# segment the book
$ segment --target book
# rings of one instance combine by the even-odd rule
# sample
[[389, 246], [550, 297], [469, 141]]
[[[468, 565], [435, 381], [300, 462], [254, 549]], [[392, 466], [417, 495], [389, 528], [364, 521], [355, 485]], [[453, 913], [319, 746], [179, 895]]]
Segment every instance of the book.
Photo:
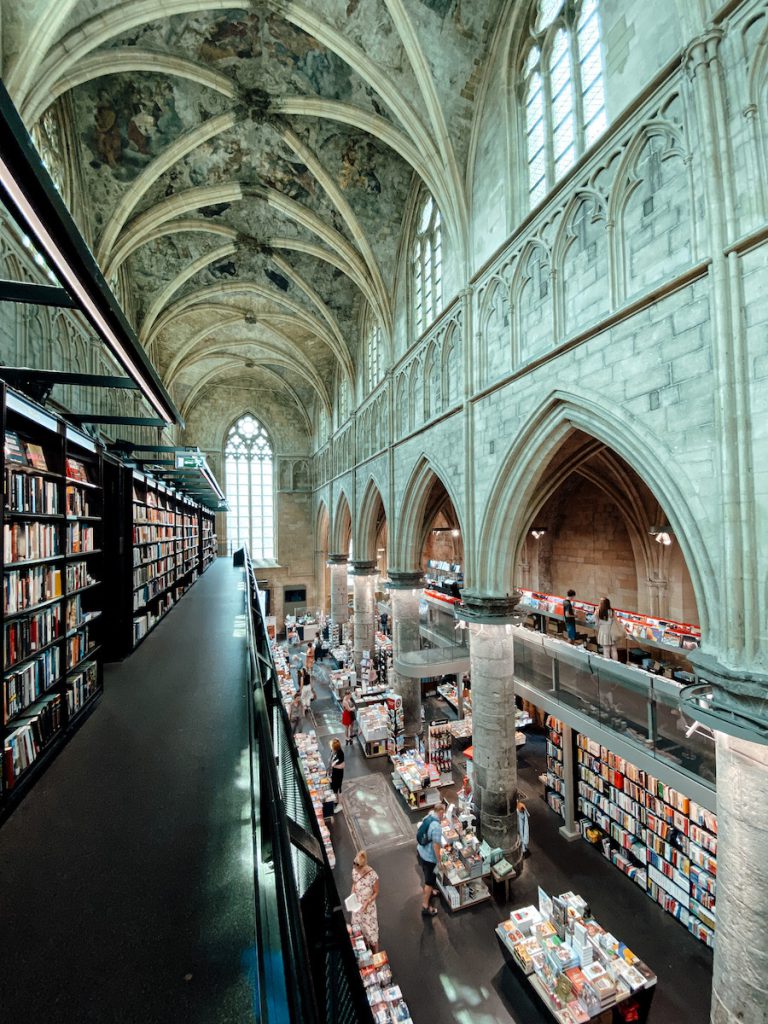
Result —
[[29, 464], [35, 468], [42, 471], [47, 471], [48, 467], [42, 446], [28, 442], [25, 442], [25, 447]]
[[23, 465], [27, 465], [28, 461], [26, 453], [18, 434], [12, 431], [6, 431], [4, 443], [4, 451], [6, 463], [13, 463]]

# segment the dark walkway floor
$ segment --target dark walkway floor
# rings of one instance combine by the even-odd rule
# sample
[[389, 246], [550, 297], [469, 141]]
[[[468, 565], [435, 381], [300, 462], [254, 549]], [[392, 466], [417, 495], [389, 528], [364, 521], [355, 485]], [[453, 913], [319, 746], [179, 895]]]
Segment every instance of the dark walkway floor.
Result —
[[[517, 1024], [551, 1024], [552, 1019], [515, 972], [506, 966], [493, 929], [512, 907], [537, 902], [537, 885], [554, 895], [570, 889], [589, 900], [595, 917], [621, 939], [654, 969], [659, 979], [650, 1018], [651, 1024], [705, 1024], [709, 1019], [712, 953], [582, 840], [568, 844], [559, 834], [560, 819], [543, 803], [538, 775], [544, 770], [545, 738], [533, 734], [520, 753], [520, 785], [531, 814], [531, 857], [525, 861], [523, 874], [513, 885], [509, 905], [490, 901], [452, 915], [440, 899], [438, 916], [432, 920], [420, 917], [420, 875], [417, 868], [413, 839], [421, 814], [402, 811], [409, 818], [411, 838], [404, 842], [398, 815], [389, 828], [378, 828], [369, 858], [380, 877], [379, 919], [381, 948], [388, 951], [396, 983], [400, 985], [416, 1024], [495, 1024], [508, 1021]], [[342, 899], [351, 890], [351, 863], [360, 837], [353, 812], [360, 800], [370, 802], [370, 792], [393, 788], [389, 780], [390, 765], [387, 758], [365, 760], [358, 742], [346, 748], [345, 813], [336, 814], [331, 826], [337, 858], [336, 879]], [[333, 732], [341, 737], [340, 715], [325, 686], [319, 685], [315, 711], [319, 734], [327, 742]], [[426, 714], [436, 717], [455, 717], [443, 700], [436, 700]], [[460, 769], [455, 761], [455, 779], [460, 782]]]
[[253, 954], [253, 881], [249, 842], [243, 600], [239, 571], [222, 558], [200, 579], [130, 658], [106, 669], [105, 694], [99, 706], [0, 831], [0, 1019], [73, 1024], [235, 1024], [253, 1021], [251, 974]]

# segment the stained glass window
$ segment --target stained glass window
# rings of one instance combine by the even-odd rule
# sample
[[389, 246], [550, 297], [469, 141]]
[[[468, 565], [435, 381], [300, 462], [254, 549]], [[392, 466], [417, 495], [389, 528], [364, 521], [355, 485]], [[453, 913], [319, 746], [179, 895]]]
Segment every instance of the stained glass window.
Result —
[[230, 510], [227, 517], [227, 529], [230, 546], [233, 550], [247, 544], [252, 558], [261, 560], [274, 558], [273, 448], [263, 425], [251, 415], [246, 413], [229, 431], [224, 449], [226, 492]]
[[420, 213], [413, 252], [414, 314], [416, 334], [421, 334], [433, 321], [442, 310], [442, 242], [441, 219], [439, 211], [431, 196], [425, 195]]

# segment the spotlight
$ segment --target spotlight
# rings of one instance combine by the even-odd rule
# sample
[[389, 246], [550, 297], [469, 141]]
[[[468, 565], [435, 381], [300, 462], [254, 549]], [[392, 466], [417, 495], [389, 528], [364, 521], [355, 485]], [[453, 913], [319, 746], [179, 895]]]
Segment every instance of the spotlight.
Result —
[[657, 543], [667, 546], [671, 545], [672, 541], [672, 528], [667, 525], [650, 526], [649, 534], [654, 537]]
[[535, 527], [530, 530], [531, 535], [537, 540], [547, 533], [547, 527]]

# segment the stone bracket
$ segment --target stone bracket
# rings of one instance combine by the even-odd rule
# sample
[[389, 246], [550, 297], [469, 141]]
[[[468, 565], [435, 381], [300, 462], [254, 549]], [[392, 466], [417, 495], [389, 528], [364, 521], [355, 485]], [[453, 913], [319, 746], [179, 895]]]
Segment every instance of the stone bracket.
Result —
[[404, 590], [423, 589], [425, 581], [423, 574], [419, 571], [402, 571], [389, 569], [388, 574], [389, 578], [385, 584], [385, 588], [391, 590]]
[[378, 568], [376, 562], [372, 561], [352, 561], [350, 564], [352, 574], [356, 576], [370, 576], [378, 574]]

